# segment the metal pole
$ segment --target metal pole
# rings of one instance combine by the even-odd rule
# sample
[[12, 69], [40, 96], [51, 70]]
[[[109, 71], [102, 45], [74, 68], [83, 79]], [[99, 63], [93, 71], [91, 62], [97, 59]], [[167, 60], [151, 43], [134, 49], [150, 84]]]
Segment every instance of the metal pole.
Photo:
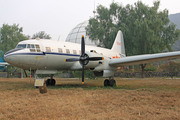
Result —
[[23, 79], [23, 69], [21, 69], [21, 79]]

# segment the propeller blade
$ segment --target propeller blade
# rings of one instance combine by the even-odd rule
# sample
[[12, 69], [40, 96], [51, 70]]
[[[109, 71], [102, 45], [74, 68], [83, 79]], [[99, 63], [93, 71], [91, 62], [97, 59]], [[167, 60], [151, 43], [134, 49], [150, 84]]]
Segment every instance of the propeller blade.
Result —
[[84, 36], [82, 36], [81, 45], [81, 56], [84, 57], [85, 53], [85, 45]]
[[13, 73], [16, 72], [17, 68], [17, 66], [11, 74], [11, 75], [15, 74]]
[[83, 62], [82, 67], [82, 84], [84, 84], [84, 63], [85, 57], [84, 59], [85, 55], [85, 45], [84, 36], [82, 36], [81, 45], [81, 56], [80, 60]]
[[104, 57], [89, 57], [91, 58], [87, 58], [87, 60], [94, 61], [100, 60], [104, 60]]
[[84, 84], [84, 64], [83, 62], [82, 69], [82, 84]]
[[71, 58], [63, 60], [66, 62], [70, 62], [79, 61], [79, 58]]

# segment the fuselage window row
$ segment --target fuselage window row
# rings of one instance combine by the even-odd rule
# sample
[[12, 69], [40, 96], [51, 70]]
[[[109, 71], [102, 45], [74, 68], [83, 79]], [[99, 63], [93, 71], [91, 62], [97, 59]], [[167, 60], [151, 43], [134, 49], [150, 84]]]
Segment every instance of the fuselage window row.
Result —
[[[41, 52], [40, 46], [37, 44], [19, 44], [15, 47], [18, 48], [22, 49], [26, 48], [30, 50], [30, 52]], [[65, 52], [62, 48], [58, 48], [58, 53], [64, 53], [71, 54], [71, 52], [76, 55], [78, 54], [82, 54], [81, 53], [80, 49], [78, 53], [77, 50], [74, 50], [70, 51], [70, 49], [66, 49]], [[51, 47], [45, 47], [46, 52], [51, 52]]]

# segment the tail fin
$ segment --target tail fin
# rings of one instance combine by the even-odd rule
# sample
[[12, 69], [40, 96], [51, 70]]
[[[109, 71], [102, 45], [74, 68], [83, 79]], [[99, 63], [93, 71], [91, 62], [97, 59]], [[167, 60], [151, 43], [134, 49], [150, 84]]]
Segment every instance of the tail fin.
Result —
[[125, 49], [123, 36], [122, 32], [119, 30], [116, 37], [113, 45], [111, 49], [111, 50], [119, 52], [120, 54], [124, 54], [125, 56]]

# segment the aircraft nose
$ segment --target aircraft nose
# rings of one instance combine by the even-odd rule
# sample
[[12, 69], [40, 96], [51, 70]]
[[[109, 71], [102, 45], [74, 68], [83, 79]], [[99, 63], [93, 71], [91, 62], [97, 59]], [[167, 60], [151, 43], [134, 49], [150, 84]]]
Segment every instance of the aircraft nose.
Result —
[[15, 49], [11, 50], [5, 53], [4, 56], [4, 60], [8, 63], [14, 66], [16, 66], [18, 63], [18, 57], [15, 53], [15, 51], [16, 51], [18, 50]]

